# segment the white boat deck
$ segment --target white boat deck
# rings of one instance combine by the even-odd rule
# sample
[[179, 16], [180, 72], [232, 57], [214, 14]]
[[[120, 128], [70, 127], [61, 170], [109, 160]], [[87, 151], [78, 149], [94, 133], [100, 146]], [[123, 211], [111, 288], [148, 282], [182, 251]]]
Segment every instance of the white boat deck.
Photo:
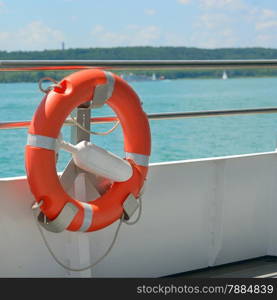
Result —
[[258, 258], [225, 265], [198, 270], [179, 274], [175, 274], [174, 277], [189, 278], [277, 278], [277, 257], [269, 256]]
[[[30, 208], [34, 200], [31, 194], [25, 177], [0, 179], [0, 235], [1, 239], [0, 256], [0, 277], [162, 277], [212, 267], [225, 266], [215, 273], [210, 268], [205, 275], [221, 277], [234, 276], [262, 276], [277, 272], [276, 262], [267, 263], [259, 261], [253, 264], [226, 266], [226, 264], [267, 256], [277, 256], [277, 152], [265, 153], [154, 164], [151, 165], [144, 196], [142, 217], [139, 223], [133, 226], [123, 225], [116, 243], [110, 254], [92, 270], [81, 272], [69, 272], [55, 262], [47, 250], [36, 227]], [[59, 234], [47, 233], [47, 238], [56, 254], [64, 263], [76, 267], [84, 266], [94, 261], [103, 254], [111, 242], [116, 224], [98, 232], [88, 234], [65, 232]], [[194, 273], [187, 273], [191, 277]]]

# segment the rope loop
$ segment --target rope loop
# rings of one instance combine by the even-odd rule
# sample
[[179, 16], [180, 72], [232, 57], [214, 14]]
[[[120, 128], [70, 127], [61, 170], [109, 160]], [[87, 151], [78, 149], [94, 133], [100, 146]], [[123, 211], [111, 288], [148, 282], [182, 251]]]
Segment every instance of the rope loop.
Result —
[[[38, 83], [39, 88], [42, 92], [46, 94], [52, 90], [56, 87], [63, 88], [57, 83], [59, 82], [54, 79], [50, 77], [44, 77], [40, 79]], [[45, 81], [49, 81], [54, 83], [52, 84], [45, 89], [44, 87], [43, 89], [42, 83]]]

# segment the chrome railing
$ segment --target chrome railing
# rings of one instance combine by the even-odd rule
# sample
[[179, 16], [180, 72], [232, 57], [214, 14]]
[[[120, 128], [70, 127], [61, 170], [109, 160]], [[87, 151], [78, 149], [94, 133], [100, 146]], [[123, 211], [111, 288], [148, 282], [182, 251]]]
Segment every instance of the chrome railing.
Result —
[[[225, 110], [200, 111], [188, 112], [178, 112], [162, 113], [158, 113], [148, 114], [149, 120], [159, 120], [172, 119], [195, 118], [205, 117], [228, 116], [242, 115], [261, 114], [268, 114], [277, 113], [277, 107], [270, 107], [266, 108], [241, 109]], [[20, 121], [18, 122], [0, 122], [0, 129], [11, 129], [28, 128], [30, 124], [30, 121]], [[115, 122], [118, 120], [116, 116], [103, 116], [105, 117], [90, 118], [91, 123], [99, 124]], [[68, 125], [73, 126], [74, 122], [68, 118], [63, 125]]]
[[84, 66], [102, 68], [117, 70], [139, 70], [160, 69], [164, 70], [169, 69], [223, 69], [229, 68], [228, 69], [269, 68], [277, 68], [277, 59], [258, 59], [256, 60], [0, 60], [0, 69], [19, 68], [46, 67], [71, 66]]
[[[277, 68], [277, 59], [261, 59], [259, 60], [0, 60], [0, 70], [27, 68], [51, 67], [64, 66], [68, 67], [73, 66], [92, 67], [116, 70], [148, 70], [159, 69], [163, 70], [172, 69], [178, 69], [182, 70], [189, 69], [244, 69], [253, 68], [257, 69], [264, 68]], [[226, 116], [260, 114], [266, 114], [277, 113], [277, 107], [268, 107], [266, 108], [239, 109], [227, 110], [199, 111], [191, 112], [178, 112], [162, 113], [148, 114], [148, 118], [151, 120], [172, 119], [204, 117]], [[21, 121], [19, 122], [0, 122], [0, 129], [6, 129], [27, 128], [31, 121]], [[118, 119], [114, 116], [91, 118], [91, 123], [105, 123], [114, 122]], [[65, 125], [73, 125], [75, 124], [70, 119], [66, 120]]]

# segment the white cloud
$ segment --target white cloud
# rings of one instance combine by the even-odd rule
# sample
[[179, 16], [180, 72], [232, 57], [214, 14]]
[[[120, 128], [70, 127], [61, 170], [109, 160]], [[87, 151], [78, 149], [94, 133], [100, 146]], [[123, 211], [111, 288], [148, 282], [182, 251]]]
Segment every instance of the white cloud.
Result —
[[190, 3], [192, 1], [190, 0], [177, 0], [179, 3], [184, 4], [185, 4], [185, 5]]
[[102, 47], [123, 46], [121, 45], [130, 46], [143, 46], [155, 44], [159, 39], [161, 35], [160, 29], [156, 26], [145, 26], [129, 25], [123, 29], [118, 32], [114, 32], [107, 29], [101, 25], [97, 25], [93, 27], [91, 32], [92, 40], [91, 39], [92, 46]]
[[19, 30], [18, 33], [18, 37], [23, 40], [27, 43], [31, 45], [34, 44], [38, 46], [40, 45], [42, 46], [47, 45], [47, 44], [50, 40], [61, 41], [63, 40], [63, 36], [61, 32], [58, 30], [53, 29], [43, 24], [42, 22], [38, 21], [34, 21], [26, 26], [25, 28]]
[[[264, 5], [262, 6], [254, 5], [250, 2], [246, 2], [245, 0], [197, 0], [200, 9], [199, 13], [195, 18], [193, 24], [191, 37], [186, 39], [186, 45], [190, 45], [198, 47], [210, 48], [229, 47], [249, 47], [253, 46], [276, 47], [277, 43], [276, 35], [277, 29], [277, 10], [269, 9]], [[265, 35], [260, 34], [264, 30]]]
[[261, 47], [271, 47], [277, 48], [277, 11], [272, 9], [264, 8], [258, 6], [254, 6], [252, 12], [250, 21], [253, 26], [255, 30], [253, 36], [253, 42], [252, 40], [253, 45]]
[[146, 9], [144, 12], [145, 14], [151, 16], [156, 14], [156, 10], [152, 9]]
[[[256, 46], [267, 47], [277, 47], [277, 10], [266, 8], [265, 5], [254, 5], [244, 0], [176, 0], [186, 9], [186, 4], [195, 5], [199, 12], [191, 17], [192, 22], [188, 30], [183, 30], [181, 26], [187, 26], [187, 20], [175, 20], [180, 23], [178, 30], [172, 30], [165, 26], [163, 27], [155, 24], [151, 25], [144, 25], [130, 24], [118, 29], [99, 24], [94, 26], [86, 36], [86, 39], [77, 36], [69, 35], [71, 40], [66, 40], [64, 34], [58, 29], [39, 21], [34, 21], [13, 31], [8, 31], [0, 27], [0, 49], [7, 50], [29, 50], [60, 49], [62, 40], [74, 47], [103, 47], [126, 46], [185, 46], [190, 47], [213, 48]], [[157, 13], [151, 6], [147, 8], [143, 8], [141, 12], [151, 17]], [[68, 15], [68, 20], [75, 22], [80, 19], [72, 13]], [[4, 2], [0, 0], [0, 14], [1, 8], [5, 9]]]
[[241, 10], [246, 8], [246, 4], [242, 1], [244, 0], [199, 0], [200, 2], [200, 7], [206, 9], [224, 9], [237, 10]]
[[247, 6], [246, 5], [244, 2], [244, 0], [192, 0], [177, 0], [178, 3], [186, 5], [189, 4], [198, 3], [200, 4], [200, 8], [205, 9], [215, 9], [220, 8], [239, 9], [243, 9]]
[[[163, 33], [164, 40], [164, 44], [172, 46], [184, 46], [188, 47], [209, 48], [207, 49], [215, 48], [219, 48], [236, 47], [239, 41], [236, 33], [231, 26], [227, 26], [228, 24], [221, 25], [220, 18], [213, 23], [211, 21], [212, 17], [208, 18], [209, 26], [213, 28], [204, 27], [203, 23], [199, 23], [194, 26], [191, 34], [178, 34], [169, 32]], [[206, 25], [207, 19], [204, 18]]]
[[91, 35], [96, 35], [100, 33], [105, 31], [105, 28], [101, 25], [95, 25], [93, 28], [91, 33], [93, 34]]
[[259, 30], [266, 30], [264, 29], [268, 30], [270, 28], [277, 27], [277, 20], [275, 21], [272, 20], [272, 21], [257, 22], [256, 25], [256, 29]]
[[[242, 47], [260, 46], [263, 47], [277, 47], [277, 10], [267, 8], [266, 4], [254, 4], [250, 1], [240, 0], [174, 0], [185, 7], [189, 4], [198, 8], [198, 13], [192, 16], [192, 20], [190, 31], [172, 31], [167, 28], [163, 29], [156, 26], [148, 26], [128, 25], [117, 33], [112, 29], [101, 26], [95, 27], [92, 33], [92, 42], [97, 46], [113, 46], [124, 45], [128, 46], [143, 45], [153, 45], [158, 46], [163, 45], [211, 48]], [[180, 28], [187, 25], [184, 20], [183, 25], [180, 21]]]
[[[268, 33], [270, 34], [260, 34], [256, 36], [255, 42], [256, 46], [262, 47], [266, 47], [271, 48], [273, 47], [274, 40], [275, 41], [277, 40], [277, 34], [273, 33]], [[277, 47], [277, 43], [275, 42], [275, 47]]]
[[0, 13], [4, 11], [5, 9], [5, 5], [3, 1], [0, 1]]
[[215, 29], [225, 27], [226, 25], [227, 24], [231, 22], [231, 20], [229, 16], [223, 13], [214, 13], [210, 14], [206, 13], [207, 14], [200, 15], [198, 20], [196, 26], [200, 27], [204, 29]]
[[39, 21], [33, 21], [26, 26], [16, 31], [12, 32], [0, 32], [0, 48], [7, 50], [34, 50], [55, 49], [59, 48], [61, 43], [64, 39], [64, 36], [62, 32], [56, 29], [54, 29], [46, 25]]
[[277, 11], [269, 9], [259, 9], [257, 8], [255, 13], [253, 15], [253, 21], [255, 24], [255, 28], [257, 31], [274, 29], [277, 25]]
[[0, 32], [0, 44], [2, 40], [3, 41], [6, 41], [9, 37], [10, 36], [8, 32]]
[[238, 40], [233, 24], [234, 21], [230, 14], [223, 11], [210, 12], [206, 11], [197, 17], [193, 26], [193, 33], [188, 41], [192, 45], [197, 47], [210, 48], [236, 47]]
[[257, 6], [251, 6], [253, 7], [249, 7], [248, 13], [246, 16], [246, 17], [254, 22], [257, 21], [266, 20], [274, 18], [277, 18], [277, 11], [274, 10], [261, 8]]
[[196, 32], [188, 41], [190, 45], [201, 48], [221, 48], [232, 47], [236, 47], [238, 42], [238, 39], [235, 33], [232, 29], [224, 29], [224, 28], [215, 32], [215, 31], [204, 30]]
[[269, 9], [262, 9], [261, 14], [261, 18], [265, 19], [272, 18], [273, 18], [277, 17], [277, 12], [273, 10]]
[[[243, 12], [244, 12], [247, 7], [244, 0], [196, 0], [191, 3], [197, 3], [199, 8], [199, 12], [194, 19], [192, 26], [192, 33], [190, 36], [178, 38], [175, 34], [174, 38], [167, 37], [172, 42], [178, 43], [178, 40], [183, 42], [183, 45], [188, 46], [192, 46], [204, 48], [213, 48], [236, 47], [238, 43], [238, 36], [236, 33], [236, 27], [235, 25], [239, 20], [237, 16]], [[187, 4], [189, 1], [184, 0], [184, 4]], [[183, 2], [181, 0], [177, 2]]]
[[76, 15], [72, 15], [71, 17], [70, 15], [70, 20], [73, 22], [77, 21], [79, 19]]

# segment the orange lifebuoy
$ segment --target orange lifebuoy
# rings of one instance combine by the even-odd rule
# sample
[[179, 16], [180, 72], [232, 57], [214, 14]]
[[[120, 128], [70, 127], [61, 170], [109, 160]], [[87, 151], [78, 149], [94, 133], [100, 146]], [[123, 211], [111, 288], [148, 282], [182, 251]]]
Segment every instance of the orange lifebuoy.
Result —
[[[141, 101], [133, 89], [120, 77], [100, 70], [92, 69], [74, 73], [65, 78], [45, 96], [35, 113], [29, 128], [29, 135], [43, 138], [53, 143], [58, 139], [62, 125], [71, 111], [80, 105], [93, 99], [96, 93], [97, 87], [110, 84], [109, 80], [113, 81], [111, 90], [106, 102], [115, 112], [121, 124], [124, 138], [124, 149], [126, 153], [126, 158], [132, 166], [133, 173], [130, 179], [124, 182], [114, 182], [108, 190], [100, 197], [88, 203], [90, 210], [86, 210], [84, 203], [69, 196], [63, 188], [59, 180], [56, 169], [56, 156], [54, 147], [39, 145], [27, 144], [25, 154], [25, 163], [27, 176], [30, 188], [37, 202], [44, 200], [40, 210], [51, 220], [55, 219], [67, 203], [71, 203], [79, 209], [67, 229], [71, 231], [94, 231], [106, 227], [121, 217], [123, 212], [122, 206], [128, 195], [132, 194], [137, 198], [144, 183], [148, 169], [148, 160], [151, 150], [151, 137], [148, 119], [141, 106]], [[85, 218], [87, 224], [84, 226]]]

